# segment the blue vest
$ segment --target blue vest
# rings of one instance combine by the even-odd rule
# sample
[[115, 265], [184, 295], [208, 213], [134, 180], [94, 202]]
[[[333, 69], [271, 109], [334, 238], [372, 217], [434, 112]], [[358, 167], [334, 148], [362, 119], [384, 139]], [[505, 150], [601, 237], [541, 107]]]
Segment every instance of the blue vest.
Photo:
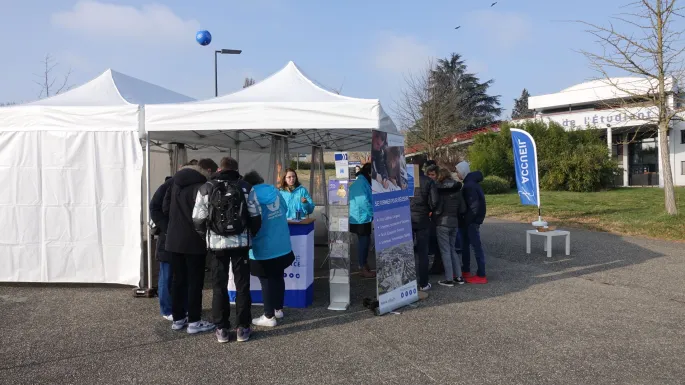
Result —
[[259, 203], [261, 211], [261, 227], [259, 231], [253, 239], [252, 248], [250, 251], [250, 259], [257, 260], [266, 260], [280, 257], [287, 254], [292, 251], [290, 240], [290, 234], [286, 216], [287, 212], [287, 206], [285, 201], [276, 188], [270, 185], [261, 184], [253, 187], [252, 193], [255, 194], [256, 199]]

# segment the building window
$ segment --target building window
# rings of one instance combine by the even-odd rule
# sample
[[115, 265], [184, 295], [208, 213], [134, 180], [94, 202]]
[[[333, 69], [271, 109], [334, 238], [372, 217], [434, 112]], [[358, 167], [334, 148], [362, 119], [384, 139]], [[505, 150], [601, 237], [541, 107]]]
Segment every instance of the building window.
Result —
[[680, 133], [681, 131], [681, 144], [685, 144], [685, 130], [681, 130]]
[[681, 161], [681, 175], [685, 175], [685, 161]]

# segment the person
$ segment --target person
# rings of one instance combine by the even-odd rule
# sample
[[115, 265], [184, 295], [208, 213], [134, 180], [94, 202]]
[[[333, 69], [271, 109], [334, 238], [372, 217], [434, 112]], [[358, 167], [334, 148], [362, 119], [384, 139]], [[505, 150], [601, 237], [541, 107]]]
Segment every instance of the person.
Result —
[[250, 233], [254, 235], [261, 224], [261, 219], [254, 211], [250, 212], [248, 208], [256, 204], [250, 200], [251, 185], [244, 181], [238, 171], [239, 167], [238, 162], [230, 157], [223, 157], [220, 162], [221, 171], [217, 173], [200, 188], [197, 194], [192, 216], [197, 231], [205, 238], [210, 257], [210, 263], [213, 281], [212, 308], [212, 320], [216, 327], [215, 336], [220, 343], [229, 342], [230, 316], [230, 301], [228, 293], [229, 268], [232, 267], [236, 291], [236, 338], [238, 342], [248, 341], [251, 334], [251, 323], [250, 268], [249, 261]]
[[163, 318], [173, 322], [171, 299], [171, 285], [172, 281], [171, 266], [171, 257], [169, 252], [165, 249], [166, 237], [168, 226], [168, 216], [164, 214], [163, 209], [164, 196], [173, 183], [173, 178], [168, 176], [163, 184], [159, 186], [153, 195], [149, 204], [149, 211], [150, 218], [159, 230], [156, 248], [156, 258], [159, 262], [158, 292], [160, 311]]
[[[171, 266], [173, 278], [171, 294], [173, 322], [172, 330], [183, 330], [187, 325], [187, 333], [192, 334], [214, 330], [214, 325], [201, 319], [202, 299], [206, 253], [206, 242], [195, 230], [192, 218], [192, 214], [198, 189], [207, 181], [208, 176], [216, 170], [217, 166], [215, 162], [210, 159], [201, 159], [196, 166], [184, 166], [173, 176], [173, 184], [168, 189], [164, 198], [163, 213], [169, 217], [165, 249], [171, 253]], [[187, 310], [185, 305], [187, 301]]]
[[[435, 221], [431, 213], [430, 223], [429, 250], [428, 255], [433, 257], [433, 262], [429, 270], [429, 274], [434, 275], [432, 274], [438, 275], [443, 274], [444, 270], [441, 253], [441, 250], [438, 244], [437, 231]], [[437, 183], [438, 175], [440, 168], [437, 166], [436, 162], [432, 160], [428, 160], [426, 163], [426, 176], [427, 176]]]
[[[459, 221], [459, 229], [461, 237], [462, 247], [462, 265], [463, 277], [467, 283], [480, 284], [487, 284], [487, 280], [485, 268], [485, 257], [480, 238], [480, 225], [482, 224], [486, 214], [486, 204], [483, 190], [479, 184], [483, 179], [483, 174], [479, 171], [475, 171], [471, 172], [469, 163], [464, 161], [459, 163], [456, 167], [458, 176], [463, 182], [462, 194], [465, 204], [465, 210]], [[477, 275], [471, 274], [470, 263], [470, 247], [473, 247], [477, 265]]]
[[429, 262], [428, 257], [430, 237], [430, 228], [431, 224], [430, 217], [431, 213], [436, 214], [435, 210], [438, 209], [439, 199], [437, 188], [435, 183], [432, 179], [425, 175], [419, 175], [419, 195], [410, 198], [410, 207], [412, 228], [416, 241], [416, 250], [418, 258], [418, 281], [419, 289], [423, 291], [430, 290], [432, 286], [429, 282], [428, 271]]
[[463, 200], [460, 191], [463, 185], [453, 179], [449, 170], [443, 168], [439, 170], [437, 181], [438, 192], [440, 199], [440, 208], [437, 215], [433, 219], [436, 225], [436, 231], [438, 243], [441, 253], [445, 273], [445, 279], [437, 282], [444, 286], [452, 287], [456, 284], [464, 284], [461, 269], [461, 262], [458, 257], [455, 243], [457, 239], [459, 213], [463, 210]]
[[287, 168], [282, 178], [279, 185], [281, 196], [285, 199], [287, 210], [287, 219], [296, 219], [299, 213], [300, 219], [313, 213], [315, 206], [311, 197], [306, 188], [300, 184], [296, 171], [290, 168]]
[[286, 201], [274, 186], [264, 184], [263, 178], [254, 170], [245, 175], [245, 180], [253, 186], [248, 202], [250, 209], [251, 215], [258, 215], [261, 219], [261, 226], [254, 236], [250, 256], [250, 267], [252, 274], [259, 278], [261, 284], [264, 308], [264, 314], [258, 318], [252, 319], [252, 324], [258, 326], [273, 327], [284, 317], [283, 308], [285, 292], [284, 270], [293, 263], [295, 259], [290, 240], [290, 233], [286, 216], [287, 212]]
[[373, 204], [371, 186], [371, 164], [366, 162], [356, 176], [356, 179], [350, 186], [348, 190], [349, 196], [349, 216], [348, 223], [350, 232], [356, 234], [358, 239], [358, 264], [361, 276], [365, 278], [374, 278], [377, 274], [371, 270], [367, 262], [370, 246], [373, 215]]

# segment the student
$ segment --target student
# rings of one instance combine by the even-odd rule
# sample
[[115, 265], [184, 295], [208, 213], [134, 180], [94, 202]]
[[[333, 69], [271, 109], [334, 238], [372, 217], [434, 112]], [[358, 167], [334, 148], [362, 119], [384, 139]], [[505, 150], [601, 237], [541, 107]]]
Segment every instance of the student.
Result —
[[[196, 166], [185, 166], [174, 175], [172, 185], [167, 191], [164, 198], [163, 211], [169, 218], [165, 249], [171, 253], [171, 264], [173, 279], [171, 294], [172, 298], [173, 330], [181, 330], [187, 326], [187, 333], [192, 334], [214, 330], [214, 325], [201, 319], [202, 301], [202, 292], [205, 274], [206, 248], [205, 240], [195, 230], [192, 218], [192, 214], [198, 189], [207, 181], [207, 177], [217, 169], [217, 164], [210, 159], [201, 159]], [[186, 315], [186, 300], [187, 302], [187, 318]]]
[[373, 215], [373, 206], [371, 186], [371, 164], [367, 163], [361, 169], [357, 176], [356, 180], [349, 186], [349, 232], [357, 234], [358, 240], [358, 262], [362, 277], [367, 278], [374, 278], [377, 274], [371, 270], [367, 262], [370, 246]]
[[163, 201], [167, 191], [173, 183], [172, 177], [167, 177], [162, 185], [160, 185], [153, 195], [149, 204], [150, 218], [159, 230], [156, 251], [156, 256], [159, 263], [158, 293], [160, 309], [160, 312], [163, 318], [173, 322], [171, 296], [171, 285], [172, 281], [171, 266], [171, 257], [169, 252], [165, 250], [166, 236], [168, 225], [168, 216], [163, 213]]
[[[461, 162], [456, 166], [458, 177], [463, 180], [463, 198], [465, 202], [466, 209], [460, 218], [459, 223], [462, 245], [462, 263], [463, 277], [467, 283], [480, 284], [487, 284], [487, 279], [485, 269], [485, 257], [480, 238], [480, 226], [483, 222], [486, 214], [486, 203], [483, 190], [479, 184], [483, 179], [483, 174], [479, 171], [470, 171], [469, 163], [465, 162]], [[472, 275], [470, 267], [470, 246], [473, 247], [477, 265], [477, 275]]]
[[420, 175], [419, 179], [420, 191], [418, 195], [410, 198], [410, 208], [412, 228], [416, 241], [416, 251], [418, 258], [418, 281], [419, 289], [423, 291], [430, 290], [432, 286], [429, 282], [429, 260], [428, 256], [430, 244], [431, 213], [437, 214], [435, 209], [438, 209], [439, 199], [438, 193], [435, 181], [425, 175]]
[[433, 219], [436, 225], [437, 240], [440, 250], [445, 272], [445, 279], [438, 282], [441, 285], [451, 287], [455, 285], [464, 283], [461, 270], [461, 262], [458, 257], [455, 243], [457, 239], [459, 213], [463, 210], [463, 200], [460, 191], [463, 185], [453, 179], [450, 172], [446, 169], [440, 169], [438, 173], [438, 193], [440, 197], [440, 209], [437, 214]]
[[251, 185], [243, 180], [238, 171], [238, 163], [234, 158], [226, 157], [220, 160], [221, 171], [217, 173], [198, 190], [193, 211], [193, 220], [197, 231], [205, 237], [210, 259], [213, 281], [212, 318], [217, 328], [215, 334], [219, 343], [229, 342], [230, 317], [230, 303], [228, 292], [229, 268], [232, 267], [236, 290], [236, 334], [238, 343], [248, 341], [251, 334], [251, 308], [249, 250], [251, 243], [250, 233], [256, 234], [261, 224], [261, 217], [253, 208], [256, 202], [250, 200]]
[[261, 218], [261, 226], [254, 236], [250, 253], [250, 267], [252, 275], [258, 277], [261, 283], [264, 308], [264, 314], [258, 318], [252, 319], [252, 324], [257, 326], [272, 327], [277, 325], [277, 319], [284, 318], [283, 307], [285, 292], [284, 270], [294, 262], [295, 258], [291, 245], [290, 236], [286, 215], [287, 211], [285, 200], [274, 186], [264, 184], [263, 178], [254, 170], [245, 175], [245, 181], [253, 186], [248, 202], [251, 202], [250, 213], [257, 213]]
[[301, 219], [313, 213], [315, 206], [311, 197], [306, 188], [300, 184], [296, 171], [292, 169], [288, 168], [282, 178], [279, 185], [280, 191], [280, 195], [285, 199], [287, 210], [287, 219], [296, 219], [299, 211]]

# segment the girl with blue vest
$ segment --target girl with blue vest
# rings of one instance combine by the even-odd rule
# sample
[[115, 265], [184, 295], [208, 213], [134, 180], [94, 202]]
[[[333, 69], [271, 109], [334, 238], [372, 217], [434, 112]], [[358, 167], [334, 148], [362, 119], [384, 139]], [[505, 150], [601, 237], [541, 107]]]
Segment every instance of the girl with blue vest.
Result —
[[349, 187], [349, 231], [358, 235], [358, 261], [361, 275], [366, 278], [373, 278], [377, 275], [370, 268], [367, 262], [370, 247], [373, 213], [373, 204], [371, 186], [371, 163], [366, 163], [356, 175], [356, 180]]
[[249, 253], [251, 274], [259, 278], [261, 284], [264, 308], [264, 313], [261, 317], [253, 319], [252, 323], [257, 326], [273, 327], [277, 325], [277, 319], [283, 318], [283, 307], [285, 291], [284, 270], [294, 262], [295, 258], [291, 245], [289, 229], [286, 216], [287, 211], [286, 202], [274, 186], [265, 184], [263, 179], [256, 171], [252, 171], [243, 177], [245, 181], [253, 186], [248, 201], [248, 205], [255, 204], [255, 209], [261, 214], [261, 227], [252, 240], [252, 248]]
[[287, 207], [287, 219], [296, 219], [299, 211], [300, 214], [300, 219], [301, 219], [313, 213], [315, 206], [311, 197], [306, 188], [300, 184], [297, 174], [293, 169], [287, 168], [280, 182], [280, 194], [285, 200]]

